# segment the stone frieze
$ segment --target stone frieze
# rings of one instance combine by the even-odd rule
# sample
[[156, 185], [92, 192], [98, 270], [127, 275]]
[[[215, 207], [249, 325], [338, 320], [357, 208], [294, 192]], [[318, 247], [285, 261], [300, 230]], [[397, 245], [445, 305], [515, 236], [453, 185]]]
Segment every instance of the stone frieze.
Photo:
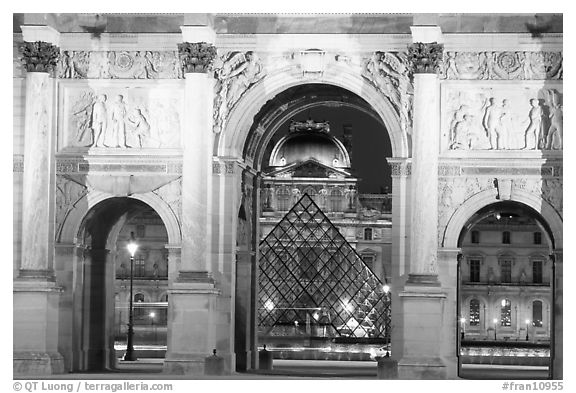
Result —
[[57, 69], [57, 76], [62, 79], [179, 79], [184, 78], [177, 51], [77, 51], [63, 50], [61, 54]]
[[441, 77], [445, 79], [500, 80], [538, 80], [563, 79], [563, 57], [562, 52], [540, 51], [504, 51], [498, 52], [494, 51], [478, 52], [453, 52], [446, 52], [441, 67]]

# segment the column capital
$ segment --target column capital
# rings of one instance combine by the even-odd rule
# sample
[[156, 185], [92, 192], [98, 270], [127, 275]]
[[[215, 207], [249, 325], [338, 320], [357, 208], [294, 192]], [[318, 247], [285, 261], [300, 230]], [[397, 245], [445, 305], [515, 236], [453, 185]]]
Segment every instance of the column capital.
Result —
[[425, 43], [423, 42], [416, 42], [408, 46], [408, 57], [414, 74], [437, 74], [442, 61], [443, 51], [443, 45], [436, 42]]
[[32, 42], [24, 41], [19, 48], [22, 55], [21, 61], [27, 72], [40, 72], [49, 73], [53, 71], [57, 65], [60, 54], [60, 50], [57, 46], [45, 41], [38, 41]]
[[216, 47], [210, 43], [204, 42], [184, 42], [178, 44], [179, 57], [184, 73], [206, 73], [210, 70], [212, 63], [216, 56]]

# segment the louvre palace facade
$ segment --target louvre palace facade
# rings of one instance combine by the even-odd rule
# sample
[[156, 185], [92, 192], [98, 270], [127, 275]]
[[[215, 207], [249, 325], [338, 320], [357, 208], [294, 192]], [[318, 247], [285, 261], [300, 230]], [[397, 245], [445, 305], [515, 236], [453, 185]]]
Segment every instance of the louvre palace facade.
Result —
[[514, 358], [536, 351], [554, 379], [563, 378], [563, 16], [557, 14], [13, 14], [13, 234], [13, 375], [32, 376], [114, 369], [133, 337], [137, 355], [163, 358], [163, 373], [196, 376], [206, 374], [205, 358], [216, 350], [225, 374], [257, 370], [264, 343], [276, 358], [375, 360], [385, 353], [402, 379], [457, 379], [463, 363], [481, 361], [483, 356]]

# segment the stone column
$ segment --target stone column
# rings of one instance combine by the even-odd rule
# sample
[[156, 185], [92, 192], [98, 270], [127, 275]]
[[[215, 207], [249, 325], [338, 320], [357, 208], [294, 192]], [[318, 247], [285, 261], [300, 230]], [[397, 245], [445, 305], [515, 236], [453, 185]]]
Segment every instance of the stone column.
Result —
[[55, 283], [52, 252], [53, 242], [53, 204], [54, 164], [53, 109], [54, 81], [50, 76], [57, 62], [59, 54], [58, 41], [59, 33], [47, 26], [22, 26], [24, 41], [21, 45], [22, 61], [27, 72], [26, 85], [22, 225], [22, 257], [17, 278], [14, 283], [14, 356], [13, 363], [15, 375], [33, 374], [38, 375], [58, 373], [63, 372], [64, 362], [58, 351], [58, 301], [60, 289]]
[[164, 371], [168, 373], [198, 375], [204, 374], [204, 358], [211, 354], [217, 343], [216, 325], [218, 321], [216, 309], [220, 290], [216, 288], [211, 268], [210, 257], [211, 224], [210, 213], [211, 208], [212, 136], [213, 79], [209, 71], [217, 50], [212, 44], [215, 40], [215, 33], [208, 26], [181, 26], [184, 42], [178, 45], [180, 60], [184, 72], [185, 106], [183, 116], [184, 125], [182, 134], [183, 148], [182, 191], [182, 239], [180, 265], [176, 277], [169, 284], [168, 338], [166, 359], [164, 365]]
[[447, 366], [441, 355], [450, 349], [451, 343], [446, 343], [445, 330], [452, 327], [452, 321], [447, 320], [455, 310], [448, 311], [451, 305], [451, 290], [441, 288], [438, 278], [438, 163], [440, 132], [440, 89], [437, 71], [442, 54], [442, 46], [436, 43], [442, 38], [439, 26], [411, 26], [414, 43], [408, 46], [408, 55], [414, 75], [414, 114], [412, 140], [411, 186], [410, 211], [410, 267], [407, 281], [403, 291], [399, 293], [402, 310], [399, 316], [403, 332], [402, 342], [400, 343], [402, 356], [398, 363], [399, 378], [404, 379], [441, 379], [451, 377], [452, 372], [447, 372]]
[[553, 314], [553, 328], [551, 336], [553, 345], [552, 350], [552, 369], [551, 378], [554, 379], [559, 380], [563, 379], [563, 249], [555, 249], [552, 257], [553, 265]]

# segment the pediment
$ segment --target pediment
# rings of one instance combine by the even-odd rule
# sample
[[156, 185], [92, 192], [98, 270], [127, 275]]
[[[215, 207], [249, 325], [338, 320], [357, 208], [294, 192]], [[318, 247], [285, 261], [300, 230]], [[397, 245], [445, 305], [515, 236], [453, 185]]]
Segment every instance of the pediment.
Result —
[[351, 177], [349, 172], [339, 168], [337, 169], [327, 166], [313, 159], [298, 163], [297, 163], [278, 169], [274, 170], [268, 174], [268, 176], [275, 177], [295, 177], [318, 178], [346, 178]]

